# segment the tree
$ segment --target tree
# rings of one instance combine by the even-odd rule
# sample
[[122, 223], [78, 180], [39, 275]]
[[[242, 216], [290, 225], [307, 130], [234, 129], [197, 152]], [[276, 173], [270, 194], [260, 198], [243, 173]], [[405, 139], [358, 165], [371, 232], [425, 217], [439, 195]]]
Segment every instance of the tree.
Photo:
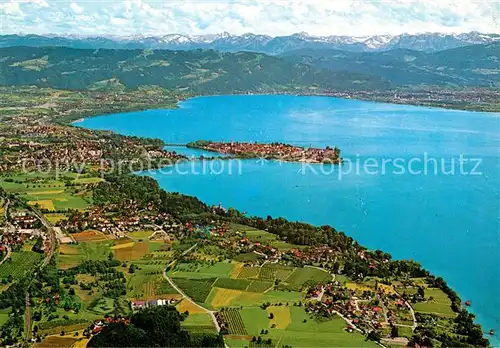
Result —
[[399, 337], [399, 333], [398, 328], [396, 325], [392, 325], [391, 330], [391, 336], [392, 338]]
[[182, 315], [173, 307], [167, 306], [159, 306], [151, 308], [146, 308], [134, 314], [130, 319], [130, 324], [126, 325], [120, 322], [116, 323], [112, 323], [107, 326], [97, 335], [93, 336], [86, 346], [90, 347], [150, 347], [154, 346], [169, 347], [223, 347], [223, 339], [221, 335], [210, 334], [196, 335], [192, 335], [181, 326], [181, 319]]
[[373, 330], [372, 331], [371, 330], [367, 336], [367, 339], [370, 340], [377, 342], [379, 342], [381, 338], [380, 332]]
[[425, 291], [423, 287], [419, 286], [417, 290], [418, 295], [419, 295], [423, 298], [425, 298]]

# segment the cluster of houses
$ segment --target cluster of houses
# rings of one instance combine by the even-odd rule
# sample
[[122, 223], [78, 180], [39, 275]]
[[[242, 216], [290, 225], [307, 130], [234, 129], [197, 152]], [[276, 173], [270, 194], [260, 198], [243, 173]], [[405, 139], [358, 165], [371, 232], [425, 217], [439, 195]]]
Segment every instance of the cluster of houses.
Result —
[[11, 210], [10, 214], [10, 219], [13, 225], [21, 229], [33, 229], [40, 226], [41, 224], [39, 220], [35, 215], [30, 212], [26, 210], [14, 210], [16, 211]]
[[421, 105], [427, 103], [433, 103], [443, 105], [463, 105], [468, 104], [472, 105], [493, 104], [498, 100], [500, 94], [496, 89], [490, 88], [476, 88], [470, 87], [466, 89], [447, 89], [433, 88], [418, 90], [413, 90], [405, 92], [400, 90], [398, 91], [379, 89], [368, 91], [351, 91], [347, 92], [325, 91], [324, 94], [326, 95], [348, 99], [352, 98], [354, 99], [382, 101], [386, 102], [402, 104], [416, 104]]
[[131, 302], [132, 308], [134, 310], [139, 310], [144, 308], [148, 308], [160, 306], [173, 305], [177, 302], [177, 298], [171, 298], [169, 299], [153, 299], [145, 301], [139, 300], [135, 300]]
[[341, 163], [340, 150], [336, 148], [327, 147], [323, 149], [310, 147], [306, 148], [280, 143], [271, 143], [267, 144], [261, 143], [229, 142], [210, 142], [195, 146], [206, 150], [224, 154], [228, 154], [246, 157], [267, 158], [278, 159], [284, 161], [297, 161], [321, 163], [322, 162]]
[[[365, 288], [357, 289], [349, 289], [342, 285], [338, 281], [334, 281], [326, 285], [319, 285], [309, 291], [307, 296], [312, 299], [315, 298], [320, 300], [313, 302], [309, 302], [307, 310], [318, 315], [328, 317], [334, 314], [339, 314], [349, 321], [353, 327], [364, 332], [395, 324], [400, 324], [401, 320], [408, 322], [413, 320], [410, 311], [410, 305], [400, 295], [395, 292], [388, 292], [382, 287], [370, 291]], [[321, 298], [317, 297], [322, 294]]]
[[32, 230], [22, 230], [14, 228], [5, 227], [3, 230], [0, 228], [1, 239], [0, 244], [0, 251], [5, 250], [7, 246], [15, 247], [16, 246], [22, 246], [26, 241], [35, 239], [42, 234], [40, 230], [36, 229]]
[[206, 225], [195, 224], [188, 221], [183, 226], [185, 234], [198, 237], [202, 239], [210, 239], [219, 237], [222, 238], [228, 233], [229, 229], [229, 224], [225, 223], [217, 222], [212, 222], [212, 224]]
[[294, 248], [289, 250], [288, 254], [292, 256], [294, 260], [298, 261], [302, 264], [324, 263], [328, 263], [334, 261], [338, 253], [330, 247], [326, 246], [320, 246], [316, 247], [311, 247], [303, 249]]
[[93, 324], [91, 324], [87, 331], [87, 332], [92, 334], [94, 335], [100, 333], [104, 328], [106, 326], [113, 323], [122, 323], [126, 325], [130, 325], [130, 320], [126, 318], [122, 317], [115, 318], [109, 317], [107, 317], [102, 320], [95, 320]]
[[115, 169], [117, 165], [111, 159], [120, 159], [119, 166], [137, 162], [137, 159], [156, 160], [166, 159], [170, 161], [186, 158], [176, 153], [164, 150], [160, 144], [148, 144], [137, 138], [97, 133], [95, 131], [48, 124], [26, 120], [26, 123], [11, 124], [0, 132], [0, 139], [4, 139], [1, 148], [4, 152], [4, 156], [0, 160], [0, 171], [17, 170], [76, 170], [81, 169], [82, 165], [94, 165], [106, 170]]
[[178, 223], [170, 214], [164, 213], [159, 213], [152, 210], [139, 210], [135, 201], [126, 201], [118, 205], [113, 204], [102, 207], [94, 207], [85, 212], [76, 211], [71, 213], [68, 218], [59, 222], [60, 227], [70, 233], [74, 233], [90, 229], [112, 234], [118, 237], [124, 237], [126, 232], [130, 232], [142, 230], [160, 230], [166, 233], [174, 233], [183, 228], [182, 224]]

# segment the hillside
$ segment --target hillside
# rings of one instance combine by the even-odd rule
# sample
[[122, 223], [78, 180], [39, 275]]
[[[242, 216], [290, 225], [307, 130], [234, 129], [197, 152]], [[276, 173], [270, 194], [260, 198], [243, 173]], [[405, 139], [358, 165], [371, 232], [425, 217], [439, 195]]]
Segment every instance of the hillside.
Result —
[[251, 52], [223, 53], [211, 50], [176, 51], [160, 50], [89, 50], [60, 47], [11, 47], [0, 49], [0, 85], [35, 85], [42, 87], [77, 90], [88, 89], [135, 89], [144, 85], [155, 85], [170, 89], [179, 89], [187, 92], [211, 94], [216, 93], [275, 92], [292, 91], [301, 92], [313, 89], [326, 90], [346, 90], [386, 88], [389, 84], [380, 78], [358, 73], [323, 71], [302, 63], [288, 62], [279, 58]]
[[396, 85], [416, 85], [423, 84], [455, 87], [456, 86], [490, 86], [500, 83], [500, 43], [484, 45], [475, 45], [463, 47], [432, 53], [427, 53], [404, 49], [400, 49], [384, 52], [350, 52], [326, 49], [320, 50], [305, 49], [286, 53], [280, 56], [289, 62], [309, 64], [318, 68], [328, 69], [332, 71], [349, 71], [354, 73], [371, 74], [386, 79]]
[[136, 35], [125, 37], [110, 37], [48, 36], [30, 34], [26, 35], [6, 35], [0, 36], [0, 47], [25, 46], [39, 47], [46, 46], [60, 46], [84, 49], [153, 49], [187, 50], [198, 49], [214, 49], [219, 51], [236, 52], [244, 50], [275, 55], [293, 50], [304, 49], [336, 49], [357, 52], [375, 52], [399, 49], [409, 49], [427, 52], [432, 52], [477, 44], [486, 44], [500, 41], [500, 34], [490, 34], [473, 31], [468, 33], [454, 34], [432, 33], [389, 35], [358, 36], [342, 35], [314, 36], [303, 32], [285, 36], [272, 36], [249, 33], [241, 35], [232, 35], [226, 32], [213, 35], [187, 35], [175, 33], [158, 36], [150, 36]]

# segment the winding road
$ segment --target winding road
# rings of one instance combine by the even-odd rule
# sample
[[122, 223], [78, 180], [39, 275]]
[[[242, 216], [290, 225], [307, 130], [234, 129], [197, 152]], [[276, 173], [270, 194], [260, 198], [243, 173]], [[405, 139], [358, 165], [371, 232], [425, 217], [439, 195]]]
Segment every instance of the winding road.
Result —
[[[4, 215], [6, 226], [7, 228], [12, 229], [13, 227], [8, 221], [8, 209], [10, 202], [10, 201], [7, 197], [5, 202], [4, 209]], [[2, 265], [6, 260], [10, 258], [11, 254], [11, 250], [10, 246], [6, 244], [5, 246], [7, 251], [6, 255], [4, 257], [0, 262], [0, 265]]]
[[53, 226], [48, 220], [38, 209], [33, 207], [32, 209], [35, 214], [40, 220], [47, 230], [48, 236], [50, 240], [50, 248], [40, 268], [44, 268], [50, 261], [53, 256], [55, 249], [57, 244], [56, 233]]
[[201, 309], [210, 315], [215, 326], [218, 332], [220, 331], [220, 327], [216, 319], [215, 315], [215, 311], [208, 310], [208, 309], [198, 304], [189, 297], [167, 276], [166, 271], [163, 271], [163, 276], [176, 291], [181, 295], [183, 300], [187, 300], [188, 301], [192, 304]]
[[0, 265], [2, 265], [6, 260], [10, 258], [11, 254], [11, 249], [9, 245], [5, 245], [7, 252], [3, 259], [0, 261]]
[[[190, 303], [199, 308], [208, 314], [209, 314], [218, 332], [220, 331], [220, 327], [216, 319], [215, 315], [215, 311], [212, 311], [198, 304], [194, 301], [187, 295], [168, 277], [167, 272], [165, 269], [163, 272], [163, 276], [168, 282], [182, 297], [182, 299], [189, 301]], [[183, 252], [180, 256], [180, 257], [184, 256], [190, 252], [195, 248], [197, 247], [198, 243], [196, 243]], [[170, 266], [177, 261], [173, 260], [169, 265]]]
[[[47, 229], [48, 237], [50, 240], [50, 247], [44, 260], [40, 267], [40, 271], [41, 270], [48, 265], [54, 254], [55, 249], [57, 244], [56, 234], [53, 226], [41, 212], [32, 206], [32, 210], [46, 228]], [[26, 294], [26, 309], [24, 318], [25, 322], [25, 341], [28, 342], [31, 340], [31, 315], [30, 302], [29, 285]]]

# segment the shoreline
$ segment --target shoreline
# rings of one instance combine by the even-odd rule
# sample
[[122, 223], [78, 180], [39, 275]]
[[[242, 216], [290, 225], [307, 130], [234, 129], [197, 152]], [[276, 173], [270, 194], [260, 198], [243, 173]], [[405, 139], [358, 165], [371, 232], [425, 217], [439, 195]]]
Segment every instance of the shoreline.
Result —
[[183, 102], [200, 98], [215, 97], [248, 96], [281, 96], [304, 97], [313, 97], [334, 98], [344, 100], [351, 100], [363, 102], [401, 106], [407, 106], [425, 109], [435, 109], [459, 112], [483, 113], [492, 114], [500, 114], [500, 103], [498, 109], [499, 110], [487, 110], [458, 108], [436, 105], [428, 105], [424, 104], [401, 102], [402, 103], [380, 100], [376, 99], [351, 97], [351, 98], [323, 93], [302, 94], [292, 93], [248, 93], [240, 92], [242, 93], [218, 94], [204, 94], [187, 96], [186, 98], [180, 98], [173, 107], [168, 107], [165, 105], [157, 105], [153, 104], [145, 108], [131, 109], [125, 109], [122, 111], [113, 110], [112, 112], [81, 117], [73, 121], [67, 121], [62, 123], [70, 126], [78, 123], [82, 123], [90, 118], [101, 117], [116, 114], [120, 114], [138, 112], [143, 112], [151, 110], [174, 110], [181, 107]]
[[[461, 311], [466, 311], [466, 312], [474, 314], [471, 306], [465, 304], [469, 300], [463, 300], [461, 296], [453, 288], [448, 286], [446, 280], [442, 280], [447, 288], [451, 290], [452, 293], [454, 293], [460, 304], [457, 312], [453, 311], [457, 314]], [[133, 172], [128, 175], [145, 176], [150, 178], [156, 182], [161, 189], [167, 192], [172, 192], [174, 191], [169, 191], [165, 188], [162, 187], [160, 183], [155, 177], [144, 171], [144, 175], [143, 172]], [[490, 328], [485, 329], [481, 324], [477, 323], [477, 320], [473, 320], [473, 323], [480, 326], [483, 334], [483, 337], [489, 340], [494, 336], [488, 334]], [[424, 265], [421, 265], [421, 269], [429, 274], [429, 276], [433, 277], [437, 279], [439, 278], [444, 279], [440, 276], [435, 274], [427, 270]], [[196, 196], [179, 192], [181, 195], [194, 198], [209, 206], [211, 205]], [[412, 261], [420, 263], [412, 259], [398, 258], [392, 258], [392, 260], [399, 261]], [[297, 221], [300, 223], [308, 224], [317, 228], [319, 228], [319, 225], [306, 222], [302, 221]], [[266, 216], [254, 215], [250, 215], [249, 213], [248, 218], [258, 217], [263, 219]], [[281, 216], [279, 217], [273, 217], [279, 219], [284, 219], [288, 221], [293, 221]], [[366, 248], [366, 250], [371, 250], [362, 244], [358, 244], [363, 248]], [[349, 238], [349, 232], [340, 232], [345, 233]], [[336, 228], [330, 225], [325, 225], [334, 229]], [[240, 211], [240, 209], [232, 208], [230, 209], [235, 209], [236, 211]], [[354, 242], [357, 243], [357, 240], [353, 238]], [[278, 239], [281, 236], [276, 235]], [[452, 306], [454, 303], [452, 299]], [[490, 346], [492, 346], [490, 341]]]
[[[308, 93], [278, 92], [274, 93], [268, 92], [257, 93], [251, 92], [246, 92], [222, 94], [205, 94], [195, 95], [179, 100], [179, 103], [192, 99], [208, 97], [244, 96], [283, 96], [306, 97], [318, 97], [333, 98], [345, 100], [350, 100], [375, 103], [379, 104], [398, 105], [432, 109], [481, 113], [500, 113], [500, 104], [497, 110], [481, 110], [483, 109], [473, 107], [469, 109], [466, 107], [470, 106], [474, 106], [474, 104], [467, 104], [462, 107], [451, 107], [451, 105], [444, 105], [437, 103], [433, 103], [427, 104], [423, 102], [403, 100], [399, 102], [379, 99], [375, 97], [373, 98], [367, 98], [357, 95], [350, 96], [350, 94], [361, 93], [364, 91], [358, 92], [330, 92]], [[407, 91], [406, 93], [412, 94], [411, 92]], [[390, 90], [394, 93], [396, 91]], [[401, 92], [405, 92], [403, 89]]]

